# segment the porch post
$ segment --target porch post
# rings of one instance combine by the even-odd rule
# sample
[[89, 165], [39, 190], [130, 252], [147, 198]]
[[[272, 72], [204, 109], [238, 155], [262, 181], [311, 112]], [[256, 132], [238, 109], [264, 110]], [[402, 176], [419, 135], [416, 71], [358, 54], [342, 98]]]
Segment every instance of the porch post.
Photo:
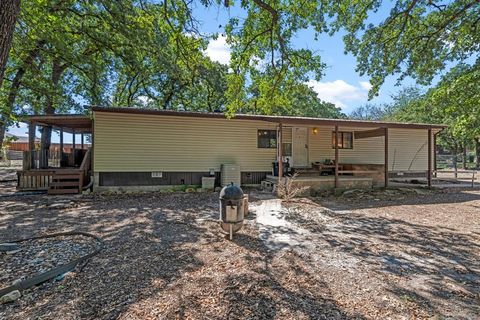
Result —
[[36, 127], [36, 123], [32, 121], [29, 122], [28, 139], [29, 159], [29, 164], [28, 162], [29, 169], [33, 169], [35, 166], [35, 139]]
[[428, 130], [428, 164], [427, 181], [428, 187], [431, 187], [432, 173], [432, 131], [430, 127]]
[[335, 125], [335, 178], [334, 185], [335, 189], [338, 188], [338, 178], [339, 160], [339, 156], [338, 143], [339, 145], [338, 136], [338, 125]]
[[60, 138], [60, 157], [63, 152], [64, 140], [63, 131], [63, 127], [60, 128], [60, 134], [59, 132]]
[[434, 133], [433, 138], [433, 169], [435, 173], [435, 175], [434, 175], [436, 178], [437, 164], [437, 133]]
[[72, 132], [72, 154], [73, 162], [73, 166], [75, 166], [75, 151], [76, 147], [75, 136], [75, 130], [73, 127]]
[[385, 142], [384, 150], [385, 151], [384, 160], [384, 187], [386, 188], [388, 187], [389, 179], [389, 172], [388, 168], [389, 162], [389, 143], [388, 128], [384, 128], [385, 132], [384, 138]]
[[84, 135], [85, 134], [81, 133], [81, 148], [83, 151], [84, 147]]
[[279, 182], [283, 175], [283, 163], [282, 156], [283, 152], [282, 147], [282, 140], [283, 132], [282, 123], [279, 123], [278, 136], [278, 154], [277, 158], [278, 164], [278, 172]]

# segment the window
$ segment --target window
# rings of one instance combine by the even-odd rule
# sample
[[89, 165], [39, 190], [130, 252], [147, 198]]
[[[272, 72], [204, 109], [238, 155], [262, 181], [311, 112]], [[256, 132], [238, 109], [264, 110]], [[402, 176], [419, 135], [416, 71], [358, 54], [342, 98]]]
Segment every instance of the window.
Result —
[[290, 143], [283, 143], [282, 146], [282, 150], [283, 156], [292, 156], [292, 144]]
[[[353, 133], [351, 132], [338, 132], [339, 141], [338, 146], [339, 149], [353, 149]], [[334, 150], [335, 146], [335, 132], [332, 132], [332, 147]]]
[[277, 146], [277, 131], [275, 130], [258, 130], [258, 148], [276, 148]]

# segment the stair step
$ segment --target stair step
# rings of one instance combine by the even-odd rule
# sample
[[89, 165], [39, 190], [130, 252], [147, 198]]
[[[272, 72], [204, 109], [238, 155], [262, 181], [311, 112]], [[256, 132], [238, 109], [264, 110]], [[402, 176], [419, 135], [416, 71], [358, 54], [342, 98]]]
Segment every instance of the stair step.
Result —
[[50, 187], [65, 187], [72, 186], [79, 187], [79, 181], [54, 181], [50, 183]]
[[54, 194], [77, 194], [79, 193], [79, 189], [78, 188], [74, 188], [72, 189], [49, 189], [48, 192], [49, 195]]
[[52, 178], [53, 181], [57, 180], [68, 179], [80, 179], [80, 174], [68, 174], [62, 175], [54, 174]]
[[60, 170], [56, 170], [55, 173], [56, 175], [75, 174], [79, 174], [83, 172], [83, 170], [77, 169], [62, 169]]

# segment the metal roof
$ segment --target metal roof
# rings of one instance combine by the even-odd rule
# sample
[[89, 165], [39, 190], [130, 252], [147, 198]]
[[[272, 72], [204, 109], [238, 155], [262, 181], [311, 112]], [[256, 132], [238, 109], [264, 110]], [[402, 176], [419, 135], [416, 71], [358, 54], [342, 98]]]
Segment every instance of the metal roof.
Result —
[[68, 132], [72, 133], [74, 128], [75, 133], [92, 133], [92, 120], [89, 116], [78, 114], [56, 114], [54, 115], [34, 115], [25, 117], [25, 119], [32, 123], [43, 126], [51, 126], [55, 129], [63, 128], [64, 132]]
[[[442, 129], [447, 127], [446, 125], [438, 124], [412, 123], [393, 122], [381, 121], [352, 120], [348, 119], [334, 119], [307, 117], [283, 116], [262, 115], [248, 114], [236, 114], [229, 118], [243, 120], [255, 120], [278, 123], [296, 125], [336, 125], [344, 127], [361, 127], [376, 128], [380, 127], [391, 128], [429, 129]], [[196, 117], [203, 118], [214, 118], [227, 119], [229, 117], [223, 113], [216, 113], [184, 111], [161, 110], [157, 110], [137, 108], [129, 108], [109, 107], [91, 106], [92, 112], [107, 112], [116, 113], [139, 114], [149, 114], [163, 116]]]

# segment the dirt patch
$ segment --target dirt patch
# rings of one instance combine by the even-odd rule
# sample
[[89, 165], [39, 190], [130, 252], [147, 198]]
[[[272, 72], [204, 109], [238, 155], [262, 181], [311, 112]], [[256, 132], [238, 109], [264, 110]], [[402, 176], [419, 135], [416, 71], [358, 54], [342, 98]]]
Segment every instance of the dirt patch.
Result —
[[[218, 194], [161, 194], [109, 196], [58, 197], [36, 196], [9, 197], [0, 202], [0, 242], [41, 233], [66, 231], [75, 229], [95, 234], [105, 239], [105, 249], [91, 260], [80, 273], [49, 285], [39, 287], [12, 303], [0, 306], [0, 318], [16, 319], [45, 318], [71, 319], [76, 318], [101, 319], [197, 318], [226, 319], [251, 318], [305, 319], [355, 319], [451, 317], [457, 319], [475, 319], [479, 313], [479, 239], [480, 191], [454, 191], [444, 193], [410, 194], [401, 199], [362, 198], [350, 201], [334, 197], [313, 201], [305, 198], [282, 207], [282, 214], [293, 231], [304, 230], [295, 240], [308, 242], [308, 246], [297, 245], [285, 246], [278, 249], [266, 245], [254, 213], [248, 217], [242, 230], [230, 242], [221, 232], [216, 220], [218, 216]], [[262, 205], [261, 195], [251, 194], [252, 207]], [[60, 198], [64, 206], [51, 206]], [[268, 230], [282, 234], [284, 230]]]

